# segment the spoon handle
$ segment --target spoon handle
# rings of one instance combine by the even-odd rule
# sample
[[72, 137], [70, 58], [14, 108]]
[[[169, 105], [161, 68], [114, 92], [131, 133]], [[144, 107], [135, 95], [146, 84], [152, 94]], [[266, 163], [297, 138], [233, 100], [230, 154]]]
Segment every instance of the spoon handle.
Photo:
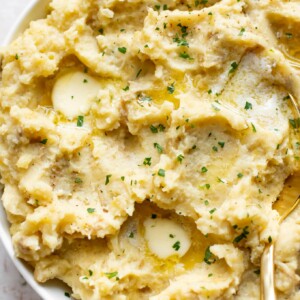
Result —
[[270, 244], [266, 246], [261, 259], [261, 280], [260, 295], [260, 299], [263, 300], [276, 300], [276, 297], [274, 283], [274, 246], [272, 242], [271, 244]]

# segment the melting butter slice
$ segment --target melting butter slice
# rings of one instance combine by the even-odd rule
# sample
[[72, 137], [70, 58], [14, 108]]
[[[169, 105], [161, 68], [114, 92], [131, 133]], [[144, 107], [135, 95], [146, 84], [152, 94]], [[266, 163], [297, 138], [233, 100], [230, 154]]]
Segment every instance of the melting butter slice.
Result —
[[84, 72], [76, 71], [71, 71], [59, 77], [55, 83], [54, 87], [52, 91], [52, 100], [53, 106], [55, 110], [60, 112], [68, 118], [72, 119], [77, 117], [77, 116], [86, 114], [89, 111], [92, 101], [96, 98], [99, 91], [102, 87], [99, 81], [98, 81]]
[[159, 218], [154, 219], [148, 219], [144, 222], [145, 232], [145, 238], [147, 242], [149, 249], [156, 255], [161, 259], [165, 259], [173, 255], [181, 257], [186, 254], [189, 249], [191, 245], [190, 237], [181, 226], [177, 223], [171, 220]]

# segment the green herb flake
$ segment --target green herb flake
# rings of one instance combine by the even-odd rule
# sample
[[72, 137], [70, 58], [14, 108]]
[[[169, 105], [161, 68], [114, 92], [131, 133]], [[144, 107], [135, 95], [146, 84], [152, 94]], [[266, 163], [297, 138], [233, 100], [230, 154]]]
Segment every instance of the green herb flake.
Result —
[[161, 124], [158, 125], [158, 129], [161, 133], [162, 132], [165, 130], [165, 126]]
[[193, 58], [191, 58], [189, 54], [185, 52], [181, 52], [183, 53], [179, 53], [179, 57], [187, 60], [193, 60]]
[[119, 47], [118, 50], [120, 53], [125, 54], [126, 54], [127, 50], [127, 48], [125, 47]]
[[99, 31], [98, 32], [102, 35], [104, 35], [104, 30], [105, 29], [101, 28], [97, 30]]
[[260, 269], [257, 269], [253, 271], [255, 274], [260, 275]]
[[241, 240], [246, 239], [249, 233], [248, 229], [249, 227], [247, 226], [243, 228], [242, 233], [238, 236], [234, 238], [233, 242], [235, 243], [239, 243]]
[[212, 90], [210, 89], [206, 92], [208, 92], [208, 94], [212, 94]]
[[152, 133], [158, 133], [158, 128], [153, 125], [150, 125], [150, 129]]
[[201, 173], [205, 173], [209, 171], [208, 170], [204, 165], [201, 169]]
[[82, 127], [84, 123], [84, 116], [78, 116], [77, 121], [77, 127]]
[[290, 100], [291, 99], [289, 95], [288, 95], [284, 97], [283, 100], [283, 101]]
[[247, 110], [251, 109], [252, 111], [252, 107], [253, 108], [251, 103], [246, 101], [246, 103], [244, 109]]
[[151, 159], [153, 158], [149, 157], [146, 157], [143, 162], [143, 165], [146, 165], [151, 166]]
[[176, 251], [178, 251], [180, 248], [180, 241], [176, 241], [173, 245], [172, 248]]
[[16, 61], [17, 60], [19, 59], [19, 55], [17, 53], [15, 56]]
[[231, 65], [231, 69], [230, 67], [229, 74], [230, 74], [235, 72], [238, 66], [239, 65], [235, 62], [232, 62]]
[[184, 158], [185, 157], [181, 154], [177, 156], [177, 162], [178, 160], [181, 164], [182, 162]]
[[113, 272], [104, 273], [107, 277], [107, 278], [111, 279], [115, 277], [117, 277], [118, 273], [117, 271]]
[[255, 125], [252, 123], [251, 122], [252, 130], [255, 134], [257, 131]]
[[167, 87], [167, 90], [169, 94], [173, 94], [175, 90], [174, 83], [173, 83]]
[[163, 169], [159, 169], [157, 174], [161, 177], [165, 177], [165, 170]]
[[70, 293], [66, 292], [64, 293], [65, 297], [71, 298], [69, 297], [71, 297]]
[[152, 219], [156, 219], [157, 217], [157, 215], [156, 214], [152, 214], [151, 217]]
[[176, 237], [172, 234], [169, 234], [170, 239], [171, 238], [172, 238]]
[[164, 4], [163, 6], [163, 10], [168, 10], [168, 8], [167, 4]]
[[44, 139], [40, 141], [40, 143], [45, 145], [46, 144], [47, 144], [48, 139]]
[[87, 212], [90, 214], [94, 213], [95, 212], [95, 208], [87, 208]]
[[139, 77], [142, 71], [142, 69], [139, 69], [136, 75], [136, 79]]
[[212, 277], [214, 275], [211, 273], [207, 275], [209, 276], [207, 277]]
[[127, 87], [123, 88], [124, 91], [128, 91], [130, 87], [129, 86], [125, 86]]
[[84, 78], [83, 83], [88, 83], [88, 81], [89, 80], [85, 79]]
[[208, 264], [209, 265], [210, 265], [216, 261], [216, 259], [210, 250], [210, 247], [207, 247], [205, 251], [204, 260], [204, 262]]
[[74, 181], [76, 184], [80, 184], [83, 183], [82, 179], [77, 177], [77, 179], [76, 177]]
[[89, 276], [92, 276], [93, 275], [93, 271], [92, 270], [88, 270], [89, 274]]
[[209, 201], [207, 200], [205, 200], [204, 203], [207, 207], [209, 205]]
[[160, 5], [156, 5], [154, 6], [155, 10], [158, 10], [156, 11], [160, 10]]
[[189, 47], [189, 44], [185, 38], [180, 38], [177, 33], [174, 39], [173, 37], [173, 41], [175, 44], [176, 42], [178, 47], [182, 46], [182, 47], [186, 46], [184, 47]]
[[208, 15], [212, 16], [214, 14], [211, 12], [209, 12]]
[[237, 176], [238, 178], [242, 178], [243, 176], [243, 174], [242, 173], [238, 173]]
[[130, 238], [134, 238], [134, 232], [131, 231], [128, 237]]
[[121, 176], [121, 180], [124, 181], [125, 180], [125, 176]]
[[110, 181], [110, 178], [113, 176], [111, 175], [106, 175], [105, 185], [108, 185]]
[[215, 146], [213, 146], [212, 149], [214, 152], [218, 152], [218, 148]]
[[222, 148], [224, 148], [225, 144], [225, 142], [220, 142], [222, 141], [218, 142], [218, 145]]
[[298, 119], [289, 119], [289, 122], [291, 126], [295, 129], [300, 127], [300, 118], [296, 118]]
[[291, 33], [285, 33], [285, 36], [289, 39], [291, 39], [293, 36], [293, 34]]
[[214, 208], [210, 210], [209, 213], [212, 214], [218, 209]]
[[156, 148], [159, 154], [160, 152], [160, 154], [164, 152], [163, 151], [162, 145], [161, 147], [158, 143], [154, 143], [154, 148]]
[[242, 36], [244, 34], [245, 30], [245, 28], [241, 28], [240, 32], [239, 32], [238, 36]]
[[268, 238], [268, 242], [271, 243], [272, 243], [272, 237], [270, 235]]

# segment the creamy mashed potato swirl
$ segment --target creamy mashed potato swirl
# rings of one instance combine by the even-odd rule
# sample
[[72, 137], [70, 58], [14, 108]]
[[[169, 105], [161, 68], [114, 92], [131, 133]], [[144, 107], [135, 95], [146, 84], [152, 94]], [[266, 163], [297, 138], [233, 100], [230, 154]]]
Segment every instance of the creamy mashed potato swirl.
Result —
[[46, 18], [31, 23], [29, 28], [9, 46], [2, 50], [2, 66], [0, 86], [0, 170], [4, 187], [2, 199], [11, 227], [11, 234], [16, 255], [32, 265], [36, 280], [43, 283], [55, 277], [70, 285], [74, 299], [259, 299], [260, 258], [266, 244], [276, 240], [276, 288], [279, 299], [299, 299], [300, 210], [295, 211], [280, 227], [278, 213], [271, 208], [282, 188], [287, 177], [299, 169], [300, 143], [298, 132], [300, 125], [289, 95], [299, 98], [300, 20], [300, 3], [296, 1], [246, 1], [224, 0], [182, 1], [52, 0]]

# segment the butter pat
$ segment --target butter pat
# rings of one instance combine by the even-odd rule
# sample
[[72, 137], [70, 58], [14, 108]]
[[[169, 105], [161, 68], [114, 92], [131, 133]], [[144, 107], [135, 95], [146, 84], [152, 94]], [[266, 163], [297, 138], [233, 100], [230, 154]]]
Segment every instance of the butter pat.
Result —
[[171, 256], [176, 255], [180, 257], [184, 256], [189, 249], [191, 245], [191, 241], [189, 235], [179, 224], [174, 221], [166, 219], [158, 218], [153, 219], [148, 219], [144, 222], [145, 232], [145, 238], [147, 242], [149, 249], [157, 256], [162, 259], [165, 259]]
[[55, 110], [60, 112], [68, 118], [73, 119], [79, 115], [83, 115], [89, 112], [92, 101], [97, 98], [98, 92], [102, 87], [100, 83], [95, 79], [87, 74], [83, 72], [77, 71], [73, 71], [65, 74], [58, 78], [53, 88], [52, 93], [52, 100], [53, 106]]

